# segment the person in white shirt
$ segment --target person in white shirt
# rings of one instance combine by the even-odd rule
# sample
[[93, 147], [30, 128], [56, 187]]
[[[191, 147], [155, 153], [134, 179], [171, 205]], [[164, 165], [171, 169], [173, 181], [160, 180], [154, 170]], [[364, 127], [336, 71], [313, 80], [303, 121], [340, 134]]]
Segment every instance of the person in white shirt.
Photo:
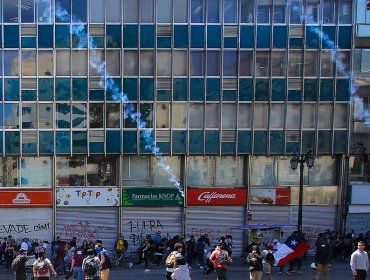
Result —
[[25, 237], [22, 241], [20, 249], [21, 249], [27, 252], [29, 248], [27, 241], [28, 243], [28, 239], [26, 238]]
[[354, 252], [352, 253], [351, 258], [350, 264], [352, 272], [354, 276], [355, 280], [365, 280], [366, 278], [369, 266], [369, 261], [367, 253], [364, 251], [365, 245], [364, 241], [359, 241], [358, 244], [358, 249]]

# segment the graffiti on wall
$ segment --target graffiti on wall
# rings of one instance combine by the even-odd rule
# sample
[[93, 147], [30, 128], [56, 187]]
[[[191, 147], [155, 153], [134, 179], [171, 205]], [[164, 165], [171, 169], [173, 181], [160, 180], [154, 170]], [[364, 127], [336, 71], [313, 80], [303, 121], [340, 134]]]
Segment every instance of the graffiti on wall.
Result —
[[225, 237], [227, 235], [232, 235], [232, 229], [228, 228], [224, 229], [216, 228], [199, 228], [193, 227], [191, 230], [191, 236], [192, 234], [195, 238], [195, 240], [206, 234], [207, 234], [211, 244], [217, 244], [219, 241], [221, 237]]
[[8, 223], [0, 224], [0, 238], [4, 238], [8, 236], [8, 235], [12, 235], [16, 240], [21, 240], [26, 237], [34, 241], [42, 241], [46, 240], [51, 237], [51, 225], [49, 222], [41, 223], [32, 223]]
[[86, 240], [89, 242], [91, 241], [95, 242], [98, 238], [99, 240], [102, 233], [108, 232], [112, 232], [116, 230], [112, 227], [108, 226], [95, 226], [95, 229], [92, 225], [88, 220], [81, 220], [77, 222], [76, 223], [64, 225], [61, 231], [60, 231], [59, 235], [62, 240], [68, 240], [74, 238], [72, 237], [77, 237], [77, 242], [78, 242]]

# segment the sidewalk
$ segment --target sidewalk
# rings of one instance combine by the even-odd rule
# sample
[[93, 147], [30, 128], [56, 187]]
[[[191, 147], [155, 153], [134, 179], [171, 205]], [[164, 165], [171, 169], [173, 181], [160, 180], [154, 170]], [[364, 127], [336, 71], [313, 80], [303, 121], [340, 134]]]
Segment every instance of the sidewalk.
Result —
[[[165, 270], [164, 266], [157, 268], [150, 269], [150, 272], [146, 273], [145, 274], [143, 265], [136, 265], [130, 269], [119, 267], [115, 267], [111, 270], [109, 278], [111, 280], [165, 280]], [[287, 273], [278, 274], [278, 268], [273, 268], [273, 279], [288, 279], [310, 280], [315, 279], [314, 272], [310, 269], [310, 265], [312, 262], [312, 258], [305, 260], [302, 268], [303, 274], [294, 274], [290, 277]], [[348, 262], [339, 261], [334, 263], [330, 273], [329, 279], [336, 280], [348, 280], [353, 278]], [[228, 279], [233, 280], [244, 280], [249, 279], [248, 265], [242, 266], [237, 261], [234, 264], [230, 266], [227, 273]], [[208, 277], [204, 276], [202, 270], [195, 267], [191, 271], [191, 279], [193, 280], [208, 279], [213, 280], [217, 279], [216, 274], [212, 272]], [[0, 280], [10, 280], [14, 279], [13, 273], [9, 270], [7, 270], [3, 267], [0, 267]], [[265, 274], [261, 280], [266, 280], [268, 279]], [[55, 278], [51, 277], [51, 279], [64, 279], [64, 277]], [[31, 274], [28, 274], [28, 279], [30, 279]], [[323, 275], [321, 275], [321, 279], [325, 279]]]

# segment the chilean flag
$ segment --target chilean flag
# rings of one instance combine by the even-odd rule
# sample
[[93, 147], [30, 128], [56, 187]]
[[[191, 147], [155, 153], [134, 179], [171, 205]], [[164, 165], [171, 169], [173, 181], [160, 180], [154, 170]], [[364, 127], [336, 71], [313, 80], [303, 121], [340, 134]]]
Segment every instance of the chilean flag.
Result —
[[275, 265], [280, 266], [291, 260], [303, 255], [303, 254], [309, 250], [309, 245], [305, 242], [299, 239], [297, 236], [292, 235], [288, 237], [288, 238], [274, 254], [275, 260]]

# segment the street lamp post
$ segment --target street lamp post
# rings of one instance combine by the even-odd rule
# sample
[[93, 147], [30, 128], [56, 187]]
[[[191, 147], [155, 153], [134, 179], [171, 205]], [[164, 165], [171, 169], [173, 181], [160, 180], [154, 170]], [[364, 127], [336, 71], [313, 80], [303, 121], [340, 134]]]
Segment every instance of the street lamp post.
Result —
[[300, 176], [299, 195], [299, 199], [298, 218], [298, 232], [302, 234], [302, 222], [303, 194], [303, 179], [304, 163], [307, 163], [306, 164], [309, 169], [313, 167], [314, 165], [315, 158], [311, 151], [308, 151], [308, 152], [299, 156], [298, 156], [295, 152], [293, 157], [290, 161], [291, 169], [296, 170], [299, 163], [300, 172], [299, 176]]

